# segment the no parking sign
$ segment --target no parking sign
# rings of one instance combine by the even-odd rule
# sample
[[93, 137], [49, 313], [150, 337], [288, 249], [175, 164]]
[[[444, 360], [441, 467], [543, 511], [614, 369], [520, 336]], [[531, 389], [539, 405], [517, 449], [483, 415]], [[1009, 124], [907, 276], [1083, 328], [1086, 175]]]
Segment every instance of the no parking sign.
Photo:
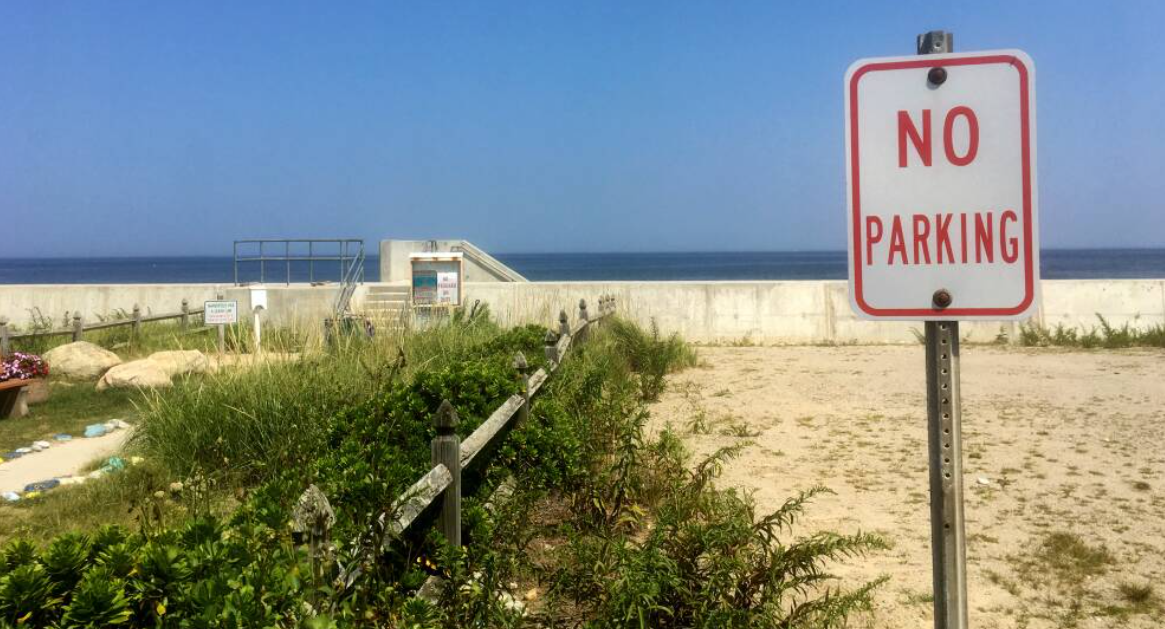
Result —
[[1036, 304], [1039, 281], [1036, 174], [1034, 65], [1025, 53], [1015, 50], [866, 59], [853, 63], [845, 77], [847, 183], [851, 303], [858, 316], [871, 319], [945, 320], [979, 319], [994, 320], [1025, 318]]

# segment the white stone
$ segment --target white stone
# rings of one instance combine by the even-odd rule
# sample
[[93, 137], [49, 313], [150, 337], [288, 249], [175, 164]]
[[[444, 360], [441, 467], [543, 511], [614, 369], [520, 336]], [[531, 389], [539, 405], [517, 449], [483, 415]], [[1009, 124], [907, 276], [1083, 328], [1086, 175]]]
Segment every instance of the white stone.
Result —
[[48, 363], [51, 375], [82, 379], [94, 379], [99, 377], [112, 367], [119, 365], [123, 361], [115, 354], [90, 342], [78, 341], [54, 348], [45, 353], [42, 358]]
[[149, 359], [159, 364], [167, 373], [171, 377], [179, 375], [207, 373], [210, 369], [210, 363], [208, 358], [201, 352], [197, 350], [172, 350], [168, 351], [160, 351], [150, 355]]
[[141, 359], [119, 365], [112, 368], [98, 381], [96, 389], [100, 391], [109, 388], [154, 388], [167, 387], [171, 385], [170, 377], [162, 366], [150, 359]]

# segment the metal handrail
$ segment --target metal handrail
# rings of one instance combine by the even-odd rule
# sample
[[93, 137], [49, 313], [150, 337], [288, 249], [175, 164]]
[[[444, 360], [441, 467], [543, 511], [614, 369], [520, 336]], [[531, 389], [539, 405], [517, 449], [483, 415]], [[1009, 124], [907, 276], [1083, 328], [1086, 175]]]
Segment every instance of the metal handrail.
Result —
[[[234, 284], [240, 285], [240, 263], [250, 263], [257, 262], [259, 266], [260, 283], [266, 283], [266, 268], [268, 262], [279, 262], [285, 265], [285, 284], [291, 285], [292, 262], [308, 262], [309, 282], [315, 283], [314, 266], [316, 262], [340, 262], [339, 282], [348, 282], [354, 266], [359, 266], [359, 282], [363, 282], [363, 268], [365, 257], [364, 241], [360, 239], [244, 239], [233, 241], [233, 258]], [[339, 245], [339, 253], [315, 254], [315, 246], [326, 245]], [[258, 245], [258, 255], [240, 255], [240, 246]], [[291, 248], [292, 244], [307, 244], [309, 252], [305, 255], [300, 253], [292, 254]], [[271, 245], [283, 245], [283, 255], [266, 253]]]
[[341, 279], [342, 287], [334, 307], [334, 315], [336, 319], [342, 318], [349, 312], [351, 299], [358, 285], [364, 283], [365, 255], [362, 240], [361, 245], [352, 264], [348, 268]]
[[450, 250], [462, 252], [481, 266], [486, 268], [498, 277], [506, 281], [517, 282], [527, 282], [526, 278], [516, 271], [497, 260], [481, 249], [467, 241], [462, 240], [460, 244], [452, 246]]

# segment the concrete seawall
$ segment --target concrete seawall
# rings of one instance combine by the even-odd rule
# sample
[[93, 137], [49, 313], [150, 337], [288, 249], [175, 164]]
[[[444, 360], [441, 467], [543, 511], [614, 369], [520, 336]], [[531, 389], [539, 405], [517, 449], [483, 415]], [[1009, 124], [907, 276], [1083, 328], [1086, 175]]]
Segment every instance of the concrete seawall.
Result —
[[[654, 320], [664, 333], [677, 332], [692, 341], [709, 342], [749, 341], [763, 343], [915, 343], [914, 330], [921, 329], [921, 323], [875, 323], [858, 320], [850, 309], [845, 281], [722, 281], [712, 282], [467, 282], [466, 289], [468, 304], [480, 299], [503, 323], [550, 322], [564, 306], [574, 318], [580, 298], [592, 300], [602, 293], [616, 295], [623, 313], [646, 325]], [[159, 284], [151, 285], [0, 285], [0, 314], [18, 326], [26, 326], [35, 310], [62, 326], [66, 313], [80, 312], [89, 320], [138, 305], [147, 313], [177, 312], [183, 297], [195, 308], [219, 295], [238, 300], [244, 313], [250, 306], [249, 289], [228, 284]], [[1127, 323], [1137, 326], [1165, 324], [1165, 279], [1146, 280], [1044, 280], [1041, 301], [1035, 320], [1049, 326], [1095, 327], [1099, 313], [1115, 325]], [[330, 311], [339, 287], [274, 286], [267, 286], [269, 307], [264, 317], [275, 325], [299, 322], [318, 324]], [[1012, 323], [986, 322], [963, 324], [963, 335], [973, 342], [991, 342], [1002, 332], [1014, 336], [1018, 326]], [[361, 286], [352, 300], [356, 310], [362, 309], [368, 286]]]
[[[915, 343], [915, 332], [923, 328], [920, 322], [871, 322], [857, 319], [851, 310], [845, 281], [769, 281], [761, 282], [606, 282], [495, 284], [469, 285], [469, 299], [481, 299], [503, 322], [551, 321], [561, 307], [608, 292], [616, 296], [623, 312], [645, 325], [654, 320], [663, 332], [678, 332], [688, 340], [704, 342], [750, 341], [761, 343]], [[1034, 320], [1045, 325], [1091, 328], [1098, 325], [1097, 313], [1114, 325], [1165, 325], [1165, 280], [1051, 280], [1042, 282], [1041, 304]], [[1014, 337], [1019, 324], [998, 322], [967, 322], [962, 325], [963, 337], [975, 342], [993, 342], [1001, 332]]]

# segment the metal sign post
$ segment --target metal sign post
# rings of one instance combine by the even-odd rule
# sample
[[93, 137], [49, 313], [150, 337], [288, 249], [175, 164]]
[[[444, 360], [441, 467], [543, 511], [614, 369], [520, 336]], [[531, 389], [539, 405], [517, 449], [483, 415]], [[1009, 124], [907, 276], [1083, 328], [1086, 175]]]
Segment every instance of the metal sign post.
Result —
[[1039, 303], [1038, 199], [1036, 181], [1035, 67], [1029, 55], [1018, 49], [954, 53], [952, 34], [936, 30], [917, 37], [917, 56], [868, 58], [853, 62], [845, 76], [849, 294], [854, 313], [860, 318], [879, 321], [924, 321], [925, 329], [929, 469], [935, 622], [936, 629], [966, 629], [968, 613], [960, 415], [959, 350], [960, 320], [1019, 320], [1030, 316]]
[[[961, 404], [959, 370], [959, 321], [925, 321], [925, 328], [930, 508], [935, 629], [967, 629], [966, 565], [961, 434]], [[941, 31], [933, 31], [917, 37], [917, 52], [922, 55], [953, 52], [953, 34]], [[953, 298], [945, 289], [935, 292], [934, 303], [945, 308]]]

